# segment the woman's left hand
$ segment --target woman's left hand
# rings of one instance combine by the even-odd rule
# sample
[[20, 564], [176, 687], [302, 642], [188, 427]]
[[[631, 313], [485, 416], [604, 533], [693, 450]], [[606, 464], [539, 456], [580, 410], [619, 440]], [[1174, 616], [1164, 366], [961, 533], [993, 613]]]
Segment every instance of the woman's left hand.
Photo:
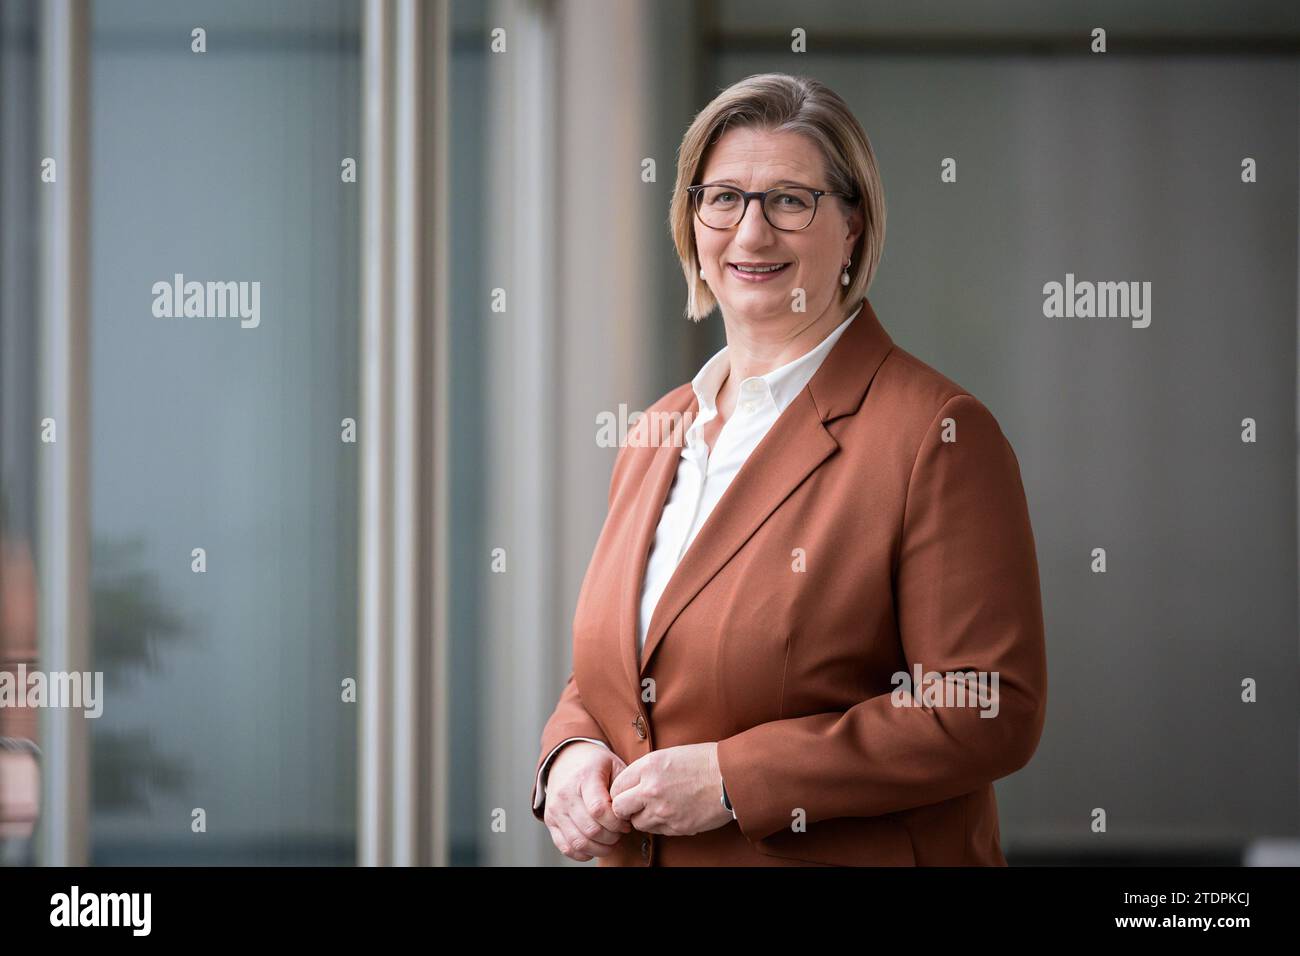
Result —
[[629, 821], [638, 831], [667, 835], [689, 835], [717, 828], [733, 821], [733, 815], [721, 805], [722, 780], [717, 759], [717, 742], [670, 747], [650, 752], [627, 765], [614, 779], [609, 790], [615, 814]]

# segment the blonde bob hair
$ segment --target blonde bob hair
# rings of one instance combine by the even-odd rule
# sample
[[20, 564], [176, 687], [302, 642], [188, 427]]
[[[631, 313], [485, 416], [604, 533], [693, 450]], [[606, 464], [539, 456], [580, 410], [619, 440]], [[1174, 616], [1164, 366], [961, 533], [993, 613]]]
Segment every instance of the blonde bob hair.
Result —
[[[686, 187], [697, 184], [708, 150], [731, 127], [803, 134], [818, 145], [825, 161], [827, 182], [818, 187], [858, 197], [856, 206], [864, 211], [863, 231], [856, 242], [849, 271], [851, 283], [843, 288], [841, 302], [858, 302], [867, 292], [880, 261], [885, 235], [886, 213], [882, 183], [868, 136], [844, 100], [827, 86], [812, 78], [781, 73], [754, 74], [721, 91], [695, 118], [679, 146], [676, 183], [671, 202], [669, 224], [688, 287], [687, 317], [698, 322], [712, 312], [718, 302], [701, 275], [693, 228], [694, 210]], [[855, 207], [846, 198], [834, 197], [848, 211]]]

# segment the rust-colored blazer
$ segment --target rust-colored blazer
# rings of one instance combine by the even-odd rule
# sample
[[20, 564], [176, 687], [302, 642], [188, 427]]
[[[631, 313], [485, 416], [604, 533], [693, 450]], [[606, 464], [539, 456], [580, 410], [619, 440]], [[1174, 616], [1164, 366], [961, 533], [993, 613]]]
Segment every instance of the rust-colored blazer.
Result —
[[[581, 589], [573, 625], [573, 670], [542, 733], [538, 765], [567, 736], [602, 739], [627, 763], [655, 749], [717, 740], [720, 771], [738, 819], [720, 828], [685, 837], [630, 832], [599, 865], [1004, 865], [993, 782], [1026, 765], [1035, 750], [1044, 724], [1046, 684], [1044, 633], [1035, 547], [1017, 457], [988, 409], [958, 385], [893, 343], [868, 302], [801, 392], [751, 454], [684, 555], [654, 612], [639, 661], [635, 630], [646, 558], [681, 454], [679, 441], [638, 448], [632, 435], [616, 457], [609, 494], [609, 510]], [[895, 673], [997, 672], [997, 707], [951, 706], [941, 697], [902, 707]], [[689, 382], [660, 398], [637, 424], [640, 436], [655, 412], [699, 412]]]

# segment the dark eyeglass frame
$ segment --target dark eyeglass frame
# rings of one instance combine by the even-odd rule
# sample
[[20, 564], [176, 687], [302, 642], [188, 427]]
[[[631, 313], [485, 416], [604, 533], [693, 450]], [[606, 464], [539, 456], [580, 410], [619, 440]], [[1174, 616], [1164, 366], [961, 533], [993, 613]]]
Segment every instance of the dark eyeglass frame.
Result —
[[[815, 189], [811, 187], [790, 184], [775, 186], [767, 190], [752, 192], [745, 191], [726, 183], [704, 183], [686, 187], [693, 208], [699, 221], [708, 228], [719, 231], [734, 228], [744, 220], [750, 200], [756, 198], [760, 199], [760, 208], [766, 221], [775, 229], [782, 231], [802, 231], [810, 226], [815, 219], [821, 195], [838, 195], [854, 203], [859, 200], [856, 195], [836, 191]], [[778, 191], [787, 190], [793, 188], [805, 190], [813, 194], [813, 212], [807, 224], [797, 229], [791, 229], [774, 224], [768, 215], [765, 201], [768, 193]], [[731, 226], [723, 227], [713, 226], [703, 220], [700, 210], [698, 195], [699, 191], [711, 186], [727, 188], [743, 197], [742, 213]]]

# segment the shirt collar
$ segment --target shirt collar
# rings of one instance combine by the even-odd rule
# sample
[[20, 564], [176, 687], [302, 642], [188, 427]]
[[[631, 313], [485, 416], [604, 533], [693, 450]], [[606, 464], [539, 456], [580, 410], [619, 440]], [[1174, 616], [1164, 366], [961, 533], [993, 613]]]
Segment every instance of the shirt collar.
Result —
[[[861, 302], [857, 309], [809, 352], [761, 376], [752, 376], [740, 382], [740, 400], [744, 401], [750, 395], [760, 398], [770, 394], [779, 414], [783, 412], [808, 383], [840, 337], [861, 311]], [[724, 347], [708, 360], [692, 381], [692, 387], [697, 398], [700, 412], [697, 421], [708, 420], [716, 415], [716, 396], [729, 371], [728, 346]]]

